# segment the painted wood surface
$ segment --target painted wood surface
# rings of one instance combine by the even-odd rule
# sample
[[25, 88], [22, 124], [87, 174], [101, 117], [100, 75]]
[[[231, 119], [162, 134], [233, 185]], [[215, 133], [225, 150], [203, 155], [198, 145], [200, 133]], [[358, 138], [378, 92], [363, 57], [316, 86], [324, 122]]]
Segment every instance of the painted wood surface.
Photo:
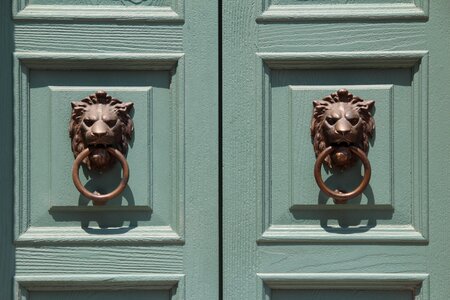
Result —
[[14, 159], [13, 138], [13, 112], [12, 69], [13, 35], [13, 26], [11, 22], [11, 1], [1, 1], [0, 4], [0, 106], [4, 113], [0, 120], [0, 125], [4, 132], [2, 135], [3, 141], [0, 145], [0, 163], [1, 167], [0, 176], [0, 187], [2, 190], [0, 198], [0, 234], [1, 238], [0, 247], [0, 286], [1, 296], [6, 300], [13, 299], [13, 284], [15, 257], [13, 242], [14, 222], [13, 214], [14, 198], [13, 193], [14, 189], [13, 185], [14, 181], [13, 173], [14, 167], [13, 163]]
[[[450, 142], [446, 137], [450, 125], [447, 101], [450, 89], [447, 83], [450, 73], [448, 48], [450, 43], [449, 2], [439, 1], [428, 7], [428, 1], [372, 1], [372, 6], [356, 1], [350, 6], [338, 0], [333, 7], [292, 1], [223, 1], [223, 134], [223, 299], [381, 299], [447, 299], [450, 263], [448, 231], [449, 192]], [[1, 119], [4, 142], [0, 146], [2, 200], [0, 214], [0, 230], [3, 241], [0, 245], [0, 290], [4, 299], [93, 299], [117, 297], [191, 299], [218, 299], [217, 130], [217, 5], [216, 1], [150, 2], [162, 7], [130, 7], [125, 5], [104, 11], [83, 1], [58, 2], [49, 0], [29, 1], [0, 1], [1, 44], [0, 93], [4, 115]], [[96, 236], [72, 225], [67, 230], [47, 224], [20, 205], [14, 213], [14, 162], [22, 153], [13, 151], [14, 137], [14, 105], [27, 98], [28, 71], [57, 70], [122, 69], [150, 72], [171, 70], [181, 60], [184, 72], [177, 78], [184, 87], [182, 158], [186, 176], [178, 177], [177, 182], [183, 181], [182, 202], [184, 213], [170, 215], [180, 223], [175, 229], [159, 220], [164, 226], [121, 234]], [[282, 101], [288, 93], [293, 101], [319, 84], [330, 86], [345, 84], [359, 87], [362, 92], [384, 95], [372, 87], [386, 91], [386, 101], [412, 100], [405, 111], [410, 117], [410, 123], [393, 119], [394, 130], [379, 125], [381, 134], [408, 135], [407, 150], [394, 143], [395, 160], [401, 175], [392, 174], [396, 185], [411, 186], [407, 194], [396, 192], [390, 201], [374, 196], [375, 206], [353, 205], [351, 213], [359, 216], [368, 209], [385, 210], [396, 216], [356, 232], [344, 229], [327, 231], [319, 224], [305, 220], [299, 212], [308, 209], [308, 215], [342, 217], [342, 210], [304, 202], [300, 199], [285, 201], [265, 197], [273, 192], [272, 181], [265, 176], [274, 170], [265, 155], [271, 146], [266, 130], [276, 118], [265, 102]], [[387, 110], [403, 111], [395, 105], [380, 107], [376, 120]], [[382, 157], [374, 150], [369, 157], [380, 166]], [[69, 214], [94, 213], [98, 211], [72, 210]], [[392, 77], [398, 77], [398, 83], [386, 82]], [[274, 151], [282, 159], [284, 149]], [[279, 172], [274, 179], [287, 180]], [[341, 70], [346, 77], [332, 76]], [[59, 212], [64, 205], [58, 205], [52, 210]], [[18, 236], [14, 237], [14, 215]], [[283, 87], [290, 85], [290, 95]], [[28, 115], [15, 115], [17, 120]], [[116, 288], [118, 293], [107, 291]]]
[[[447, 137], [450, 110], [445, 100], [450, 91], [447, 82], [450, 77], [449, 54], [450, 36], [448, 15], [450, 4], [444, 1], [407, 1], [304, 1], [275, 0], [271, 1], [227, 1], [223, 3], [223, 158], [223, 233], [224, 299], [448, 299], [450, 259], [447, 249], [449, 245], [445, 213], [449, 211], [448, 194], [450, 141]], [[313, 100], [329, 93], [329, 88], [348, 87], [357, 93], [376, 98], [377, 135], [369, 153], [374, 175], [371, 190], [345, 207], [337, 207], [326, 197], [320, 195], [313, 179], [312, 164], [315, 158], [308, 131]]]
[[[154, 0], [150, 1], [14, 0], [0, 2], [1, 44], [0, 92], [4, 116], [0, 121], [4, 129], [4, 142], [0, 146], [2, 171], [0, 175], [2, 192], [0, 230], [2, 236], [0, 266], [0, 296], [1, 300], [69, 299], [217, 299], [219, 291], [218, 222], [218, 135], [218, 1]], [[70, 102], [82, 98], [101, 88], [120, 99], [135, 102], [134, 118], [135, 134], [128, 156], [131, 174], [129, 184], [123, 195], [114, 199], [104, 207], [94, 207], [75, 190], [70, 178], [70, 169], [73, 161], [67, 129], [70, 112]], [[83, 182], [108, 189], [120, 175], [120, 168], [116, 168], [94, 183], [85, 178], [86, 170], [80, 172]]]

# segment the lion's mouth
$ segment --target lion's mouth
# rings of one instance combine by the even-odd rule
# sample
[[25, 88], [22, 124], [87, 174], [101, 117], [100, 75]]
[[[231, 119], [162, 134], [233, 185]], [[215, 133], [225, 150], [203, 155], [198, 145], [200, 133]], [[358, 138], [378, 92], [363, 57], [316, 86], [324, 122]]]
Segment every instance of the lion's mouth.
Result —
[[338, 142], [330, 143], [330, 145], [336, 148], [344, 147], [348, 147], [355, 146], [355, 144], [351, 142], [347, 141], [340, 141]]
[[107, 144], [97, 143], [93, 143], [88, 145], [89, 148], [98, 149], [104, 149], [114, 147], [114, 145], [112, 144]]
[[101, 159], [99, 160], [107, 159], [109, 156], [109, 152], [108, 154], [107, 148], [114, 148], [114, 145], [110, 144], [94, 143], [93, 144], [89, 144], [88, 146], [91, 151], [90, 157], [94, 159]]

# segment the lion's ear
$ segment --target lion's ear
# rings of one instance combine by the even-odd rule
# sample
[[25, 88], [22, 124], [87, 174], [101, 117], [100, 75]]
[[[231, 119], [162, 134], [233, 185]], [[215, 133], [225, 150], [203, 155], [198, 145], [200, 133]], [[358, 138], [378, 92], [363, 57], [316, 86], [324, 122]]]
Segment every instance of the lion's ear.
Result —
[[80, 108], [84, 108], [85, 107], [85, 103], [78, 101], [75, 101], [71, 102], [72, 109]]
[[131, 102], [124, 102], [126, 103], [117, 104], [116, 107], [118, 111], [127, 113], [128, 114], [131, 110], [133, 107], [133, 103]]
[[358, 102], [356, 106], [359, 109], [357, 110], [362, 110], [369, 111], [373, 108], [375, 101], [371, 100], [366, 101]]
[[325, 101], [321, 100], [314, 100], [313, 102], [313, 106], [314, 108], [323, 106], [327, 106], [329, 103]]
[[75, 119], [76, 119], [82, 116], [86, 109], [86, 105], [84, 102], [78, 101], [80, 102], [75, 101], [73, 102], [71, 102], [72, 110], [72, 118]]

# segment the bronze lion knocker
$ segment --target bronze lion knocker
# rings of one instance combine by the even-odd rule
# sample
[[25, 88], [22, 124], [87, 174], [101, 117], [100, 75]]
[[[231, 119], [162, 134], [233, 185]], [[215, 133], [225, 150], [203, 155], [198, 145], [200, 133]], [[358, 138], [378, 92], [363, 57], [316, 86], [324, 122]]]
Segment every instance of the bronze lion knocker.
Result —
[[[75, 159], [73, 166], [72, 173], [73, 182], [80, 193], [94, 202], [94, 205], [102, 205], [121, 194], [127, 185], [129, 177], [129, 168], [125, 157], [128, 150], [128, 144], [133, 131], [133, 122], [130, 115], [130, 111], [133, 106], [132, 102], [123, 103], [117, 99], [113, 98], [103, 91], [98, 91], [94, 94], [77, 102], [72, 102], [72, 113], [69, 125], [69, 135], [71, 139], [71, 144]], [[118, 187], [113, 191], [107, 194], [101, 195], [96, 192], [90, 192], [81, 183], [78, 172], [81, 163], [86, 165], [88, 169], [102, 172], [110, 168], [115, 164], [117, 160], [120, 162], [123, 170], [123, 177]]]
[[[336, 92], [320, 100], [313, 101], [313, 115], [311, 123], [311, 135], [313, 139], [314, 150], [317, 157], [314, 168], [314, 173], [315, 179], [319, 187], [324, 193], [333, 198], [335, 202], [341, 204], [352, 198], [356, 197], [364, 191], [370, 181], [371, 173], [371, 167], [367, 155], [369, 147], [369, 140], [373, 135], [375, 128], [374, 120], [370, 112], [374, 105], [374, 101], [365, 101], [358, 97], [354, 96], [345, 89], [341, 89]], [[346, 193], [338, 190], [332, 190], [326, 186], [321, 177], [321, 167], [324, 162], [329, 169], [336, 170], [343, 170], [348, 168], [355, 164], [357, 157], [361, 160], [364, 166], [364, 176], [362, 181], [358, 187], [354, 190]]]

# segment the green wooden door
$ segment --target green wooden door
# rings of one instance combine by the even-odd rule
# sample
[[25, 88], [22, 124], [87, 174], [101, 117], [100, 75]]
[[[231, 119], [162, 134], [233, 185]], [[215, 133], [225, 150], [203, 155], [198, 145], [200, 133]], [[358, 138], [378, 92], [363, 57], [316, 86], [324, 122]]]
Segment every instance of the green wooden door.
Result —
[[[351, 1], [329, 0], [281, 0], [247, 1], [223, 1], [223, 264], [224, 274], [223, 299], [263, 299], [267, 300], [320, 299], [449, 299], [450, 259], [448, 248], [450, 141], [448, 137], [450, 109], [448, 103], [450, 72], [450, 24], [449, 20], [450, 2], [421, 0], [357, 0]], [[309, 130], [314, 100], [322, 98], [344, 87], [361, 98], [375, 100], [376, 135], [372, 140], [368, 155], [372, 168], [372, 179], [363, 194], [344, 205], [336, 205], [318, 189], [313, 176], [315, 157]], [[363, 168], [357, 167], [333, 177], [323, 171], [322, 176], [330, 186], [347, 190], [359, 183]]]
[[[449, 93], [450, 4], [444, 1], [414, 0], [327, 1], [309, 0], [222, 1], [221, 34], [217, 1], [149, 0], [14, 0], [0, 2], [0, 90], [2, 135], [0, 185], [2, 189], [0, 207], [0, 299], [42, 300], [119, 299], [284, 299], [447, 299], [450, 263], [448, 248], [447, 216], [450, 206], [447, 200], [450, 163], [448, 134], [450, 109], [446, 102]], [[104, 206], [95, 207], [78, 193], [70, 179], [73, 160], [67, 129], [71, 103], [101, 89], [123, 101], [133, 101], [135, 130], [127, 158], [132, 175], [124, 193]], [[362, 195], [344, 205], [336, 205], [318, 189], [313, 177], [314, 153], [309, 132], [313, 100], [320, 99], [343, 87], [360, 97], [375, 100], [376, 137], [372, 138], [368, 157], [372, 165], [372, 180]], [[91, 189], [113, 190], [121, 171], [118, 165], [110, 172], [91, 178], [80, 172], [84, 184]], [[349, 190], [361, 180], [360, 166], [333, 178], [323, 171], [327, 184]], [[223, 90], [222, 182], [218, 183], [218, 91]], [[222, 58], [219, 62], [218, 40], [222, 40]]]
[[[1, 213], [0, 300], [80, 299], [217, 299], [219, 282], [217, 177], [218, 45], [218, 14], [217, 1], [151, 0], [13, 0], [0, 2], [1, 96], [3, 138], [1, 157]], [[104, 90], [120, 100], [133, 102], [134, 136], [131, 140], [127, 158], [131, 176], [125, 191], [105, 206], [94, 206], [75, 189], [71, 176], [73, 157], [68, 131], [72, 101], [79, 100], [99, 90]], [[113, 169], [101, 175], [82, 170], [79, 176], [90, 190], [111, 191], [118, 182], [121, 172], [118, 163]]]

